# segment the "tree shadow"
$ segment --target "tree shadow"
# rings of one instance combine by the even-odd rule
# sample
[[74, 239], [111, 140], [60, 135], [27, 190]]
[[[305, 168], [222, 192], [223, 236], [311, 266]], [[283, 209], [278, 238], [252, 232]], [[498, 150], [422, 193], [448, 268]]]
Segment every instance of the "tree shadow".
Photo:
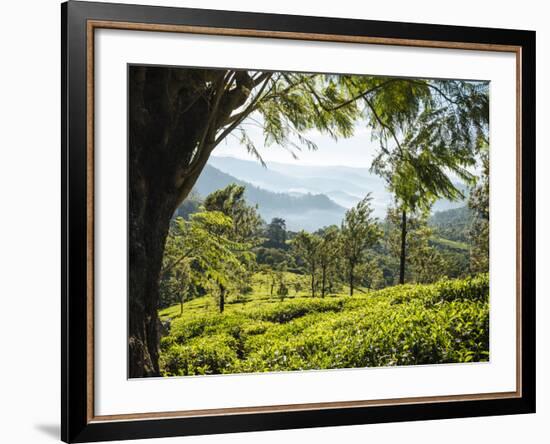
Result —
[[43, 433], [43, 434], [58, 440], [60, 439], [60, 426], [59, 424], [55, 424], [49, 423], [51, 424], [35, 424], [35, 429]]

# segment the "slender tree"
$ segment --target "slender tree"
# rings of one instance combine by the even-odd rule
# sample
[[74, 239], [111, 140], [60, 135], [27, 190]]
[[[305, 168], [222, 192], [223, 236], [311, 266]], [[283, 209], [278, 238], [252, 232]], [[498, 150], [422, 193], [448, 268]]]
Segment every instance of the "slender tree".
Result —
[[276, 271], [277, 281], [277, 294], [282, 302], [287, 295], [288, 297], [289, 289], [286, 280], [285, 271], [286, 273], [286, 264], [283, 263], [278, 266]]
[[321, 238], [318, 249], [318, 260], [320, 272], [321, 273], [320, 280], [321, 297], [325, 296], [327, 289], [329, 276], [333, 268], [340, 253], [340, 235], [338, 227], [334, 226], [330, 226], [322, 231]]
[[464, 195], [451, 178], [450, 173], [468, 184], [473, 183], [475, 177], [470, 170], [476, 163], [482, 147], [488, 144], [488, 84], [484, 82], [441, 81], [428, 84], [427, 88], [435, 89], [436, 93], [428, 97], [415, 112], [409, 107], [403, 112], [399, 112], [400, 105], [393, 109], [383, 102], [379, 104], [372, 102], [370, 123], [380, 141], [381, 150], [373, 162], [372, 170], [384, 178], [390, 190], [394, 193], [401, 218], [401, 237], [399, 283], [404, 283], [406, 270], [407, 226], [408, 215], [420, 211], [427, 211], [438, 198], [445, 198], [452, 200], [463, 199]]
[[[447, 269], [447, 264], [443, 257], [436, 247], [432, 245], [431, 240], [433, 236], [433, 230], [428, 224], [429, 212], [418, 212], [409, 214], [407, 232], [407, 244], [405, 260], [409, 265], [407, 271], [407, 275], [403, 277], [414, 282], [421, 283], [430, 283], [438, 280], [444, 277]], [[401, 217], [401, 213], [399, 209], [390, 208], [387, 217], [387, 221], [390, 226], [389, 240], [391, 253], [397, 255], [402, 251], [401, 241], [402, 237]]]
[[232, 218], [219, 211], [207, 211], [192, 214], [189, 221], [179, 218], [174, 221], [167, 240], [165, 259], [162, 272], [165, 277], [174, 273], [186, 263], [196, 265], [196, 278], [212, 281], [218, 294], [219, 308], [220, 313], [224, 311], [226, 294], [230, 288], [237, 288], [240, 284], [243, 276], [247, 276], [247, 266], [254, 256], [248, 251], [251, 245], [232, 240], [233, 228]]
[[268, 239], [264, 246], [269, 247], [283, 249], [287, 248], [286, 242], [287, 238], [286, 223], [284, 219], [280, 218], [273, 218], [266, 228], [266, 236]]
[[[184, 301], [189, 299], [195, 283], [192, 277], [192, 272], [191, 267], [192, 259], [186, 258], [175, 265], [169, 272], [165, 273], [161, 276], [160, 287], [160, 297], [161, 307], [168, 307], [172, 305], [176, 302], [180, 304], [180, 316], [183, 312], [183, 305]], [[174, 261], [175, 257], [169, 257], [169, 254], [165, 254], [166, 263]]]
[[180, 305], [180, 316], [184, 315], [183, 314], [183, 305], [191, 286], [191, 261], [188, 259], [183, 261], [177, 266], [174, 274], [172, 279], [173, 285], [173, 289]]
[[375, 258], [367, 258], [364, 265], [365, 271], [365, 285], [370, 289], [378, 289], [382, 288], [385, 284], [384, 275], [382, 269]]
[[298, 277], [294, 282], [293, 284], [295, 292], [295, 296], [298, 296], [299, 293], [302, 289], [302, 283], [300, 279]]
[[381, 236], [381, 232], [372, 216], [373, 209], [370, 204], [372, 199], [369, 194], [363, 199], [357, 205], [346, 212], [341, 228], [341, 252], [345, 262], [348, 283], [350, 296], [353, 296], [354, 292], [356, 273], [356, 269], [365, 259], [365, 254], [368, 248], [373, 247], [378, 241]]
[[304, 261], [307, 266], [308, 273], [310, 277], [310, 288], [312, 297], [315, 297], [317, 284], [316, 279], [316, 275], [318, 271], [319, 263], [319, 248], [322, 240], [317, 235], [306, 232], [302, 230], [295, 237], [292, 242], [293, 247], [296, 254], [300, 259]]

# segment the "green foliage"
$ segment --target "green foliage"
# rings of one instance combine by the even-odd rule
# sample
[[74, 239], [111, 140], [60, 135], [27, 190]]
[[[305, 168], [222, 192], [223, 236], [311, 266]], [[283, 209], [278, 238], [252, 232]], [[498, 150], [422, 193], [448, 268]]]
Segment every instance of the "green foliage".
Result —
[[[326, 74], [247, 72], [233, 73], [229, 70], [225, 77], [228, 81], [225, 92], [242, 86], [247, 98], [244, 110], [234, 113], [225, 124], [228, 129], [234, 129], [238, 139], [247, 151], [263, 162], [258, 150], [247, 133], [247, 124], [262, 126], [265, 146], [276, 144], [292, 153], [303, 148], [315, 150], [317, 145], [305, 136], [308, 130], [315, 129], [336, 139], [352, 137], [359, 122], [365, 122], [371, 129], [374, 137], [380, 141], [380, 152], [373, 165], [381, 173], [391, 164], [391, 170], [405, 169], [400, 177], [409, 180], [416, 177], [424, 184], [426, 193], [454, 196], [458, 191], [448, 179], [444, 169], [450, 170], [467, 179], [471, 178], [465, 166], [473, 166], [473, 154], [481, 143], [488, 138], [488, 82], [398, 78], [358, 75], [338, 75]], [[229, 131], [221, 131], [216, 144], [228, 135]], [[409, 174], [411, 168], [416, 174]]]
[[214, 191], [205, 198], [203, 204], [205, 211], [219, 211], [231, 218], [233, 225], [233, 232], [231, 237], [236, 241], [245, 242], [258, 242], [262, 221], [257, 212], [257, 208], [247, 204], [244, 197], [245, 187], [240, 185], [231, 184], [224, 188]]
[[167, 375], [176, 376], [214, 374], [225, 373], [227, 369], [232, 368], [237, 361], [237, 355], [235, 349], [237, 345], [237, 341], [231, 336], [226, 334], [220, 334], [196, 339], [193, 343], [187, 346], [174, 345], [168, 349], [166, 354], [161, 355], [161, 363]]
[[[434, 202], [440, 198], [455, 200], [464, 198], [463, 194], [450, 178], [449, 173], [453, 173], [466, 183], [473, 184], [476, 178], [468, 169], [474, 166], [481, 151], [488, 143], [489, 114], [488, 109], [488, 82], [435, 81], [411, 80], [412, 85], [407, 89], [399, 82], [393, 82], [370, 101], [365, 99], [371, 112], [369, 121], [375, 136], [380, 140], [380, 151], [373, 161], [371, 169], [386, 180], [389, 189], [394, 193], [397, 206], [402, 216], [400, 224], [401, 228], [399, 247], [400, 269], [399, 283], [405, 283], [407, 254], [406, 250], [408, 231], [406, 219], [415, 213], [429, 211]], [[425, 244], [423, 253], [413, 264], [420, 281], [426, 282], [434, 278], [433, 271], [428, 266], [434, 270], [444, 267], [443, 257], [436, 251]]]
[[167, 273], [161, 281], [160, 286], [161, 300], [162, 306], [167, 306], [172, 304], [175, 302], [179, 302], [182, 309], [184, 301], [192, 298], [197, 291], [196, 288], [201, 284], [195, 278], [192, 269], [192, 262], [189, 258], [185, 258], [173, 266], [170, 273]]
[[326, 300], [314, 298], [298, 301], [290, 300], [282, 304], [265, 306], [259, 307], [255, 309], [251, 309], [249, 315], [254, 318], [267, 321], [281, 323], [286, 323], [309, 313], [337, 311], [341, 310], [343, 306], [343, 301], [339, 300]]
[[468, 204], [474, 213], [473, 221], [469, 232], [473, 245], [470, 257], [471, 261], [470, 265], [473, 272], [489, 272], [489, 154], [487, 149], [483, 154], [481, 158], [483, 170], [480, 183], [472, 190]]
[[257, 263], [269, 266], [273, 268], [277, 268], [283, 264], [285, 264], [290, 267], [295, 266], [294, 259], [290, 252], [285, 249], [273, 248], [267, 248], [262, 246], [254, 249], [256, 255], [256, 259]]
[[[200, 304], [203, 297], [186, 303], [183, 316], [173, 318], [169, 335], [161, 340], [161, 366], [164, 375], [186, 375], [386, 366], [486, 361], [489, 357], [489, 277], [485, 274], [462, 280], [447, 280], [428, 285], [409, 284], [363, 293], [352, 298], [341, 295], [322, 298], [289, 297], [283, 302], [257, 295], [246, 303], [230, 303], [225, 313], [220, 314]], [[162, 319], [177, 312], [177, 306], [160, 312]]]
[[373, 209], [371, 205], [372, 196], [368, 195], [357, 204], [357, 205], [346, 212], [341, 228], [341, 253], [345, 268], [350, 290], [350, 295], [353, 295], [354, 285], [356, 277], [356, 269], [364, 262], [367, 249], [373, 247], [378, 241], [382, 234], [376, 223], [372, 215]]
[[284, 219], [280, 218], [273, 218], [271, 222], [267, 225], [266, 230], [266, 236], [267, 240], [263, 245], [268, 248], [287, 249], [288, 247], [286, 243], [287, 239], [286, 223]]
[[307, 270], [310, 277], [310, 288], [312, 297], [315, 297], [316, 291], [316, 277], [319, 265], [318, 251], [320, 247], [322, 240], [318, 235], [309, 233], [302, 230], [295, 237], [292, 242], [292, 246], [298, 259], [303, 261], [306, 265]]
[[366, 260], [364, 264], [362, 264], [363, 268], [360, 273], [364, 276], [362, 283], [366, 287], [370, 289], [380, 289], [386, 286], [386, 284], [382, 267], [380, 266], [376, 257], [371, 258]]
[[242, 295], [248, 293], [252, 290], [246, 282], [255, 266], [255, 256], [251, 249], [259, 243], [262, 220], [258, 215], [255, 207], [247, 205], [244, 197], [245, 187], [231, 184], [224, 188], [217, 190], [206, 197], [200, 210], [189, 215], [187, 220], [177, 216], [172, 222], [166, 243], [160, 285], [161, 307], [174, 300], [182, 301], [197, 293], [208, 291], [217, 296], [220, 311], [224, 310], [224, 300], [228, 291], [235, 291]]
[[436, 81], [411, 79], [408, 88], [399, 82], [393, 82], [370, 103], [370, 122], [380, 142], [381, 150], [373, 162], [373, 170], [384, 177], [400, 202], [408, 210], [415, 210], [419, 207], [426, 209], [438, 196], [453, 200], [463, 195], [450, 179], [447, 172], [452, 172], [468, 183], [472, 183], [473, 177], [467, 168], [475, 165], [477, 156], [488, 139], [488, 82]]
[[465, 243], [469, 243], [469, 231], [473, 217], [473, 213], [468, 206], [465, 206], [444, 211], [435, 212], [430, 218], [428, 222], [431, 227], [434, 228], [435, 234], [439, 237], [447, 240]]
[[321, 231], [320, 235], [321, 239], [317, 249], [317, 253], [320, 271], [320, 279], [321, 297], [324, 297], [328, 290], [334, 288], [334, 280], [338, 279], [338, 266], [340, 262], [341, 248], [342, 246], [340, 230], [335, 226], [330, 226]]
[[434, 237], [432, 236], [430, 239], [431, 242], [436, 245], [442, 247], [453, 250], [460, 251], [468, 251], [469, 249], [467, 243], [463, 242], [456, 241], [444, 238]]
[[[427, 224], [428, 216], [426, 211], [417, 210], [408, 214], [406, 230], [405, 249], [405, 259], [409, 266], [406, 270], [405, 277], [407, 282], [430, 283], [445, 277], [445, 271], [448, 265], [445, 260], [445, 256], [435, 246], [433, 240], [433, 229]], [[386, 220], [386, 228], [388, 252], [398, 258], [402, 252], [402, 237], [403, 233], [402, 220], [402, 209], [398, 208], [389, 208]]]

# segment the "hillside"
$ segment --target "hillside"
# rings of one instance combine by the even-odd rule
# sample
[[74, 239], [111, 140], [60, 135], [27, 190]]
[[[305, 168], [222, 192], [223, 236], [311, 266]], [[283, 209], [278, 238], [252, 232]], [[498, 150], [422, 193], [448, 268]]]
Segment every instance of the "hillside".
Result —
[[[283, 300], [270, 296], [265, 276], [256, 274], [252, 295], [240, 295], [229, 298], [224, 313], [217, 313], [215, 299], [208, 295], [159, 311], [166, 333], [161, 342], [161, 367], [165, 376], [340, 368], [346, 368], [487, 361], [489, 356], [489, 282], [487, 274], [462, 280], [444, 281], [429, 285], [404, 285], [358, 294], [352, 297], [342, 293], [320, 298], [313, 298], [300, 291]], [[288, 273], [285, 278], [289, 283], [301, 277]]]
[[[325, 194], [338, 204], [346, 208], [350, 208], [356, 205], [367, 193], [371, 193], [375, 217], [385, 218], [387, 207], [393, 203], [393, 196], [386, 188], [386, 184], [382, 178], [370, 172], [369, 168], [363, 168], [343, 166], [331, 166], [309, 165], [297, 163], [289, 163], [267, 162], [267, 168], [263, 167], [260, 163], [254, 160], [245, 160], [227, 156], [210, 156], [209, 164], [219, 170], [263, 189], [275, 192]], [[442, 211], [463, 206], [465, 202], [451, 202], [445, 199], [440, 199], [434, 205], [433, 211]], [[467, 187], [457, 181], [455, 185], [463, 192], [467, 194]]]
[[471, 210], [466, 205], [458, 208], [435, 212], [429, 219], [429, 225], [434, 228], [438, 236], [449, 240], [464, 243], [469, 243], [468, 234], [472, 221], [473, 215]]
[[384, 182], [377, 176], [371, 173], [365, 168], [354, 168], [339, 166], [314, 166], [273, 162], [267, 162], [267, 169], [256, 161], [239, 159], [232, 157], [225, 157], [211, 156], [209, 164], [220, 170], [233, 176], [267, 190], [278, 192], [297, 192], [301, 193], [326, 194], [339, 204], [347, 208], [354, 206], [368, 193], [372, 193], [374, 206], [378, 209], [378, 216], [382, 218], [387, 203], [391, 198], [385, 187]]
[[327, 193], [332, 190], [341, 190], [351, 194], [362, 195], [367, 191], [384, 191], [385, 185], [378, 177], [365, 168], [354, 168], [339, 166], [316, 166], [270, 162], [264, 167], [257, 161], [239, 159], [231, 157], [221, 157], [213, 156], [209, 160], [210, 164], [223, 171], [267, 189], [275, 191], [294, 191]]
[[232, 183], [246, 186], [246, 199], [250, 204], [258, 205], [258, 210], [263, 219], [268, 222], [275, 217], [281, 217], [285, 219], [288, 229], [297, 230], [303, 229], [313, 231], [324, 226], [340, 223], [345, 212], [345, 208], [337, 204], [324, 194], [280, 193], [263, 189], [219, 170], [211, 165], [207, 165], [201, 174], [193, 190], [203, 197]]

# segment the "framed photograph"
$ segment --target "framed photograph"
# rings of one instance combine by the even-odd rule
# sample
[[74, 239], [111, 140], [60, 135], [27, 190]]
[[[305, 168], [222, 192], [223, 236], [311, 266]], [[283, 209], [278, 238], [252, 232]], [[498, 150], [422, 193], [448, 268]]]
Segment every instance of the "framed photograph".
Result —
[[62, 5], [62, 440], [80, 442], [526, 413], [535, 412], [535, 32], [525, 31], [68, 1]]

